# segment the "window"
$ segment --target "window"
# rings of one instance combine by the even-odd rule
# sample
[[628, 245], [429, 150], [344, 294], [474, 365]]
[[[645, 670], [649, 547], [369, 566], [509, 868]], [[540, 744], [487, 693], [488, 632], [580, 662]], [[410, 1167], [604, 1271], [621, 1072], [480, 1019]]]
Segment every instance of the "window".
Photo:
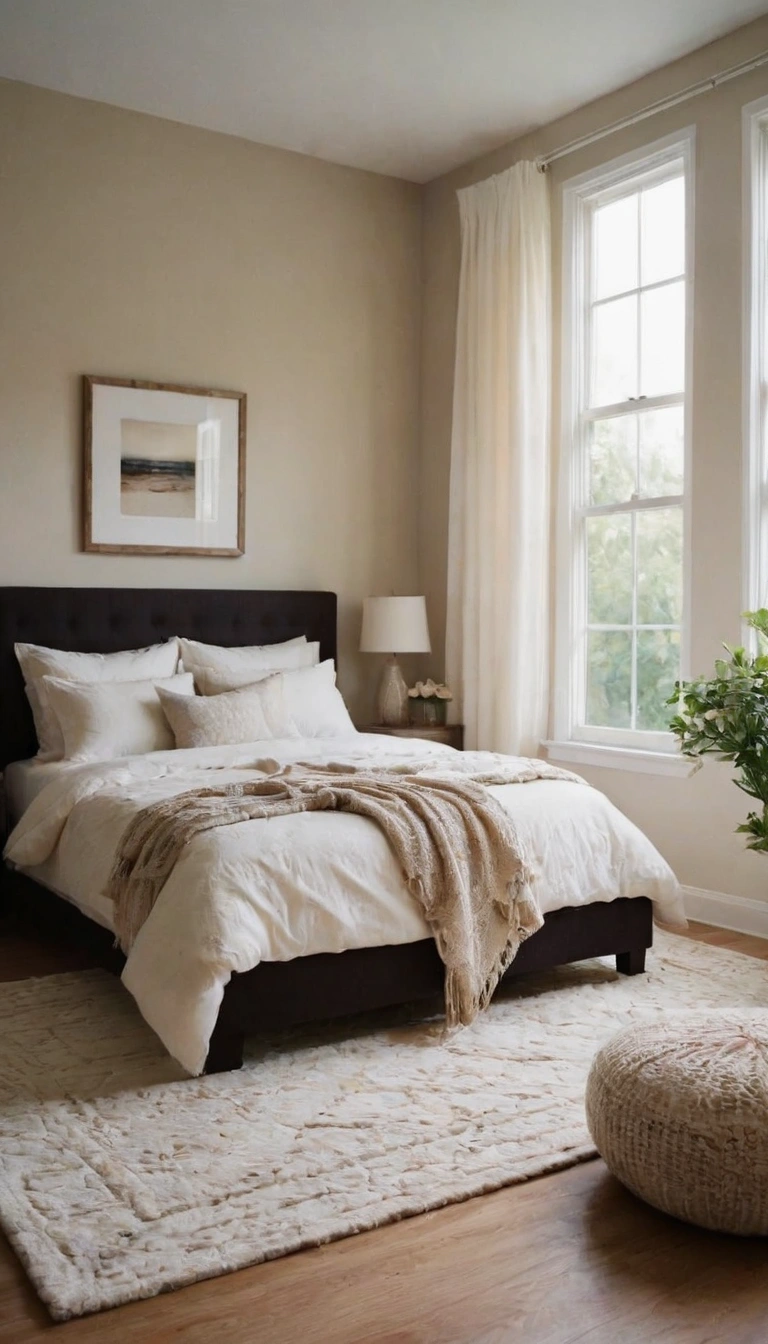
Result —
[[[768, 219], [768, 99], [762, 99], [745, 107], [745, 155], [746, 217], [749, 230], [748, 244], [745, 253], [745, 311], [747, 321], [745, 347], [745, 429], [746, 433], [745, 492], [745, 610], [768, 605], [768, 394]], [[744, 637], [751, 642], [755, 636], [751, 633]]]
[[565, 312], [564, 332], [563, 487], [558, 558], [559, 573], [557, 737], [562, 740], [652, 751], [673, 751], [667, 700], [682, 669], [685, 625], [686, 519], [685, 498], [690, 289], [690, 136], [566, 184], [564, 196]]

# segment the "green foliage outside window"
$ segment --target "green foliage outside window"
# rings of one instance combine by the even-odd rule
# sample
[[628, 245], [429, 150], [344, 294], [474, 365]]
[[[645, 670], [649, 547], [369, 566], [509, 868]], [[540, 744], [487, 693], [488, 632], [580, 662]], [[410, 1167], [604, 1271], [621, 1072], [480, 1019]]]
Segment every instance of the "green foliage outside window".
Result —
[[[680, 626], [682, 619], [683, 555], [683, 515], [680, 507], [667, 506], [642, 510], [591, 515], [586, 520], [588, 608], [586, 723], [620, 729], [665, 732], [669, 728], [667, 703], [680, 671]], [[682, 492], [683, 464], [683, 410], [681, 406], [597, 420], [593, 426], [590, 454], [590, 503], [601, 506], [627, 503], [633, 495], [640, 500]], [[636, 711], [632, 722], [632, 690], [633, 658], [635, 662]], [[595, 629], [601, 626], [625, 627], [617, 629]]]
[[759, 650], [754, 656], [741, 647], [725, 647], [728, 657], [716, 660], [714, 677], [686, 682], [678, 681], [668, 703], [679, 708], [669, 727], [679, 741], [684, 754], [697, 759], [709, 753], [721, 760], [734, 762], [736, 786], [760, 803], [760, 809], [749, 813], [746, 820], [736, 831], [748, 836], [747, 848], [768, 853], [768, 608], [744, 614], [749, 625], [758, 632]]

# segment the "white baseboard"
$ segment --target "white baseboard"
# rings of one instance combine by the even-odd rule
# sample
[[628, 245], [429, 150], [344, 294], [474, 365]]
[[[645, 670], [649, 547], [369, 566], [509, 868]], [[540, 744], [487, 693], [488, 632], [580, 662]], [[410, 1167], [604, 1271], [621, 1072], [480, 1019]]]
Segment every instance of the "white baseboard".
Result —
[[682, 887], [686, 916], [692, 920], [759, 937], [768, 938], [768, 882], [766, 883], [766, 902], [688, 886]]

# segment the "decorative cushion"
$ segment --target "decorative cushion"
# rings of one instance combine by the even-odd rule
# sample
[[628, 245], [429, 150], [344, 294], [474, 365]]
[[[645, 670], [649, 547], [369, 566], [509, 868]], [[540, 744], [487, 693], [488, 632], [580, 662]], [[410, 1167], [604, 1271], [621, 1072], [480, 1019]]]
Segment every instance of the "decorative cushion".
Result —
[[63, 738], [65, 759], [83, 762], [105, 761], [118, 757], [174, 749], [174, 739], [158, 698], [163, 687], [189, 698], [195, 696], [192, 674], [179, 674], [162, 680], [82, 683], [47, 676], [42, 679], [49, 707], [55, 715]]
[[[286, 670], [281, 673], [285, 711], [292, 721], [296, 732], [300, 737], [319, 738], [342, 736], [357, 733], [342, 696], [336, 685], [336, 674], [333, 660], [329, 659], [314, 666]], [[199, 688], [203, 695], [215, 696], [249, 685], [258, 685], [263, 678], [250, 676], [245, 682], [242, 674], [208, 672]]]
[[744, 1235], [768, 1235], [768, 1013], [740, 1016], [687, 1015], [625, 1030], [610, 1040], [596, 1055], [587, 1082], [586, 1102], [587, 1120], [595, 1145], [612, 1173], [636, 1195], [668, 1214], [705, 1228]]
[[282, 675], [274, 674], [247, 688], [215, 696], [180, 696], [164, 689], [157, 690], [163, 709], [172, 729], [177, 748], [194, 748], [255, 742], [273, 738], [296, 737], [296, 732], [283, 707]]

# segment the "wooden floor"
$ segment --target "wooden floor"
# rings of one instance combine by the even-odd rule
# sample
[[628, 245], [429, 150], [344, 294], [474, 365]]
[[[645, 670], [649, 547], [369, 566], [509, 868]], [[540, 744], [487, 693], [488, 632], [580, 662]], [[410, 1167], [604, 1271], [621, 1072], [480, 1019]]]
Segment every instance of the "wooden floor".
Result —
[[[768, 1344], [768, 1242], [719, 1237], [670, 1220], [634, 1199], [608, 1175], [601, 1161], [593, 1162], [400, 1223], [89, 1318], [54, 1326], [32, 1291], [10, 1247], [0, 1238], [0, 1344], [25, 1344], [46, 1339], [61, 1344], [82, 1344], [101, 1339], [120, 1344], [214, 1344], [360, 1344], [578, 1344]], [[0, 929], [0, 980], [75, 968], [84, 962]], [[768, 960], [768, 941], [692, 925], [691, 936]]]

